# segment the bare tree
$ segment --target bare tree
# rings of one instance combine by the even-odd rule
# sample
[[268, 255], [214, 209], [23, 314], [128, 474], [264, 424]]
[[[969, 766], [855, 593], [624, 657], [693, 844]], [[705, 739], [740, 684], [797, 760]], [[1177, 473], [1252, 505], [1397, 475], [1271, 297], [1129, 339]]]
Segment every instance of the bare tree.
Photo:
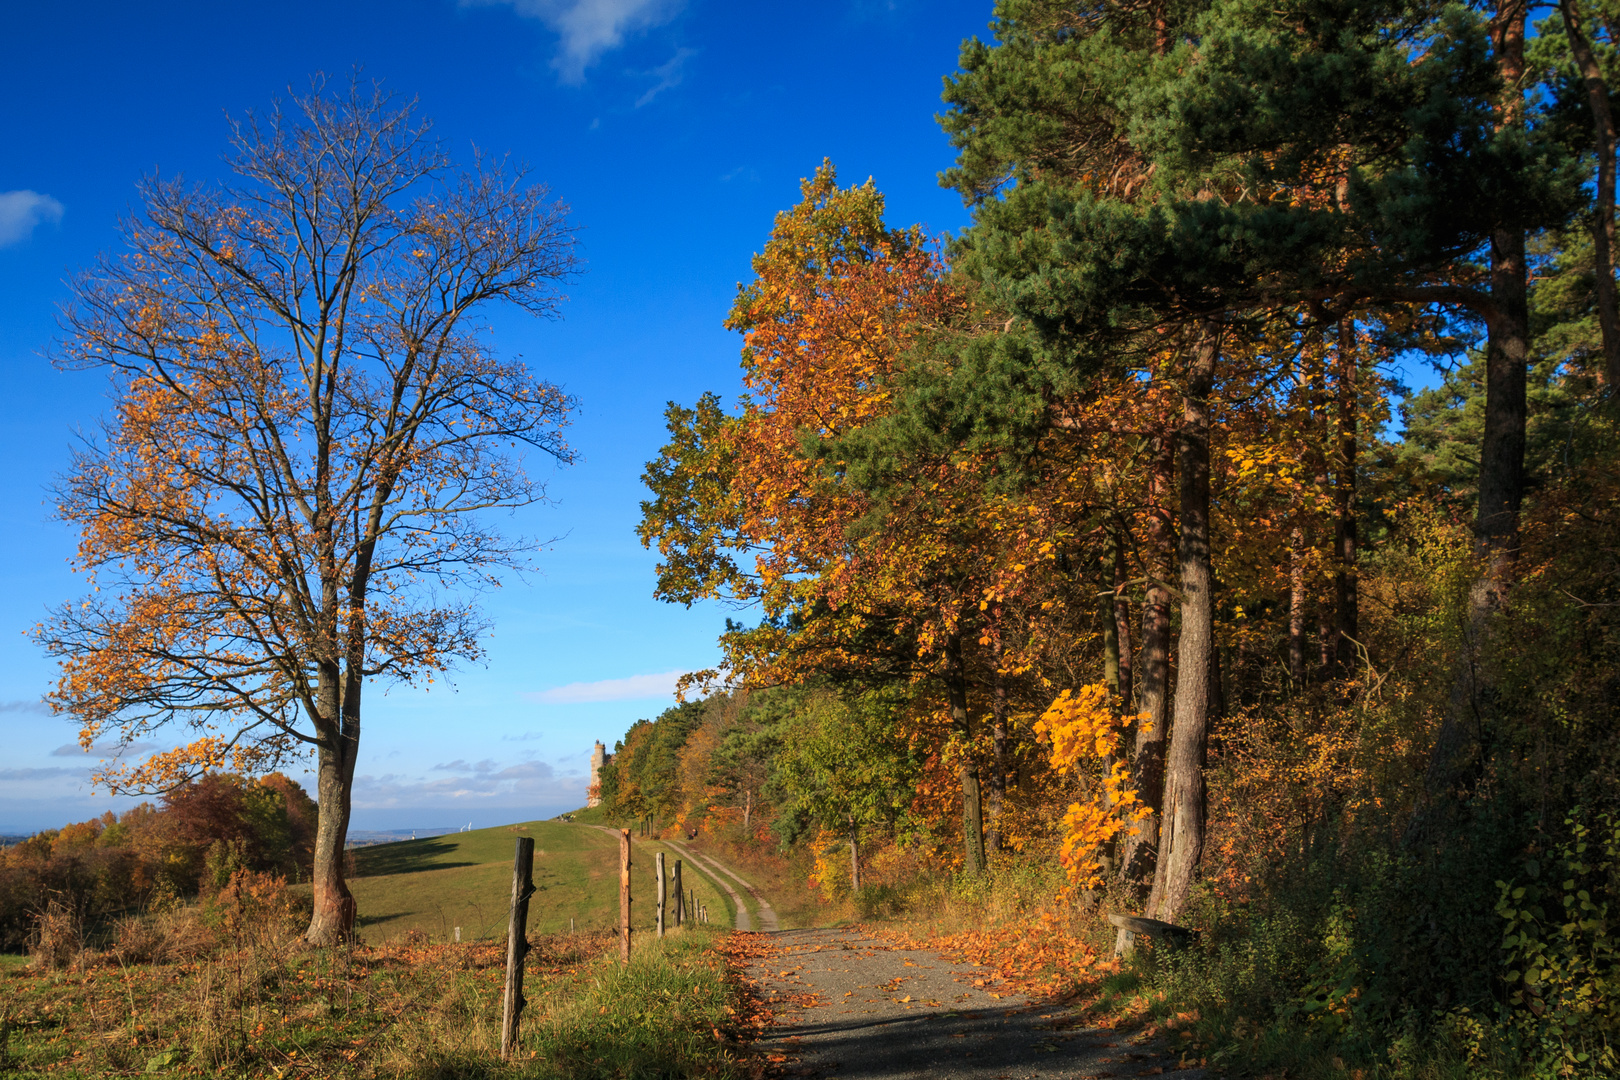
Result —
[[231, 126], [235, 185], [201, 189], [155, 178], [142, 186], [143, 211], [123, 227], [128, 250], [78, 278], [55, 360], [64, 367], [105, 369], [117, 401], [100, 437], [86, 441], [58, 489], [59, 515], [82, 528], [78, 564], [92, 591], [54, 613], [37, 635], [63, 669], [52, 703], [81, 722], [84, 745], [111, 731], [126, 745], [164, 727], [179, 729], [187, 744], [128, 768], [109, 765], [98, 776], [115, 791], [159, 791], [209, 768], [262, 769], [295, 754], [314, 753], [320, 804], [310, 942], [332, 945], [352, 933], [355, 910], [342, 868], [367, 681], [429, 682], [455, 662], [479, 657], [482, 620], [472, 594], [526, 561], [533, 544], [496, 529], [490, 512], [543, 502], [545, 489], [524, 467], [530, 451], [567, 463], [572, 454], [560, 435], [573, 403], [560, 389], [496, 353], [478, 313], [498, 301], [552, 317], [577, 263], [567, 208], [518, 171], [481, 157], [457, 170], [412, 107], [357, 81], [335, 94], [318, 78], [308, 96]]

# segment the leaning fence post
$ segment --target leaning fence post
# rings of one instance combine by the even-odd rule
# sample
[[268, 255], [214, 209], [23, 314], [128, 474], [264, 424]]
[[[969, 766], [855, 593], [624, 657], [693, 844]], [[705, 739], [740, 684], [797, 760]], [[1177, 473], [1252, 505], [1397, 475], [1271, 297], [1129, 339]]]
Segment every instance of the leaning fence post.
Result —
[[665, 934], [665, 921], [667, 893], [666, 889], [667, 885], [665, 871], [665, 853], [660, 851], [655, 854], [656, 908], [656, 920], [657, 936], [661, 939]]
[[621, 963], [628, 965], [630, 960], [631, 948], [631, 831], [623, 828], [620, 832], [620, 857], [621, 863], [620, 886], [620, 911]]
[[510, 914], [501, 1047], [501, 1058], [509, 1060], [516, 1041], [520, 1014], [525, 1004], [522, 990], [524, 963], [527, 951], [526, 928], [529, 900], [535, 890], [532, 882], [533, 838], [523, 837], [516, 841]]
[[675, 897], [674, 926], [679, 927], [683, 926], [685, 915], [685, 896], [682, 883], [682, 860], [676, 858], [673, 869], [672, 889]]

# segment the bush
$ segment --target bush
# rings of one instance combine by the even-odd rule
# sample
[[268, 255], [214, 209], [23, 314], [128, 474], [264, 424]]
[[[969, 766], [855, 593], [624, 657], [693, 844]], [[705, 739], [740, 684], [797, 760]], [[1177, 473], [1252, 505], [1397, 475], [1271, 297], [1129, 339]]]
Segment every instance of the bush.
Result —
[[34, 928], [28, 942], [28, 954], [35, 965], [47, 971], [65, 970], [79, 960], [84, 948], [82, 922], [69, 907], [56, 900], [51, 900], [36, 918]]
[[1565, 823], [1569, 831], [1545, 866], [1535, 858], [1524, 863], [1524, 881], [1499, 881], [1498, 914], [1508, 923], [1502, 943], [1511, 993], [1506, 1024], [1515, 1044], [1532, 1063], [1537, 1075], [1550, 1077], [1592, 1072], [1613, 1074], [1620, 1069], [1620, 951], [1610, 933], [1609, 912], [1616, 895], [1616, 876], [1620, 871], [1620, 824], [1612, 813], [1602, 813], [1590, 827], [1578, 809]]

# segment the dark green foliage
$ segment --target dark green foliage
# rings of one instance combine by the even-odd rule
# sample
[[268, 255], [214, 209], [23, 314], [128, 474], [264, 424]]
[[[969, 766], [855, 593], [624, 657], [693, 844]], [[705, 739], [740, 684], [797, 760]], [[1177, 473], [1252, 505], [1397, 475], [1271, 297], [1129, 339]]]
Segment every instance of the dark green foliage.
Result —
[[604, 777], [602, 792], [603, 805], [611, 813], [638, 818], [649, 816], [665, 820], [674, 816], [681, 804], [682, 792], [678, 769], [680, 753], [690, 735], [705, 720], [706, 702], [690, 701], [666, 709], [656, 720], [639, 720], [616, 745], [608, 771], [614, 775], [611, 783]]

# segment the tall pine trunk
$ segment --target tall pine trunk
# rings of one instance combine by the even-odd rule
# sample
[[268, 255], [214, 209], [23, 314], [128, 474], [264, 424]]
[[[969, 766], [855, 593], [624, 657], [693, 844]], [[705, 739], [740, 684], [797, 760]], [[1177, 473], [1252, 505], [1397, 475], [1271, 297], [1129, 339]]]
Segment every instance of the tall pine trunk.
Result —
[[1356, 643], [1359, 639], [1357, 564], [1358, 534], [1356, 496], [1359, 402], [1358, 364], [1353, 321], [1348, 315], [1340, 321], [1336, 380], [1338, 443], [1334, 470], [1335, 552], [1338, 562], [1334, 579], [1336, 618], [1336, 666], [1341, 677], [1354, 670], [1356, 659]]
[[1560, 0], [1559, 6], [1571, 51], [1585, 87], [1592, 118], [1597, 161], [1596, 185], [1592, 234], [1594, 250], [1594, 290], [1605, 364], [1605, 376], [1611, 391], [1620, 386], [1620, 305], [1617, 301], [1614, 272], [1616, 171], [1616, 129], [1605, 76], [1581, 17], [1576, 0]]
[[1205, 830], [1206, 794], [1204, 771], [1214, 677], [1214, 580], [1210, 543], [1210, 405], [1219, 350], [1219, 326], [1204, 324], [1184, 378], [1183, 422], [1178, 433], [1180, 492], [1179, 548], [1181, 611], [1173, 726], [1167, 761], [1158, 866], [1149, 914], [1173, 923], [1190, 897], [1202, 856]]
[[1170, 592], [1162, 585], [1169, 573], [1168, 561], [1173, 532], [1169, 505], [1174, 465], [1174, 444], [1166, 432], [1153, 437], [1153, 453], [1149, 466], [1149, 499], [1144, 573], [1148, 579], [1142, 608], [1142, 639], [1138, 685], [1138, 706], [1145, 719], [1137, 724], [1132, 752], [1132, 781], [1146, 815], [1126, 838], [1122, 862], [1122, 882], [1125, 889], [1139, 900], [1146, 896], [1156, 873], [1164, 781], [1164, 754], [1169, 724]]
[[[1477, 551], [1485, 561], [1484, 575], [1471, 586], [1460, 651], [1454, 667], [1446, 710], [1425, 775], [1426, 802], [1411, 821], [1406, 839], [1413, 843], [1427, 839], [1455, 806], [1454, 795], [1470, 786], [1483, 768], [1481, 737], [1489, 718], [1487, 705], [1492, 666], [1486, 638], [1490, 616], [1499, 608], [1518, 553], [1520, 511], [1523, 497], [1527, 407], [1526, 390], [1529, 349], [1528, 276], [1525, 230], [1504, 222], [1492, 231], [1490, 277], [1493, 312], [1487, 321], [1486, 400], [1475, 529]], [[1501, 114], [1503, 127], [1523, 124], [1523, 103], [1517, 91], [1524, 74], [1525, 7], [1511, 2], [1500, 9], [1490, 25], [1498, 66], [1505, 88]]]

